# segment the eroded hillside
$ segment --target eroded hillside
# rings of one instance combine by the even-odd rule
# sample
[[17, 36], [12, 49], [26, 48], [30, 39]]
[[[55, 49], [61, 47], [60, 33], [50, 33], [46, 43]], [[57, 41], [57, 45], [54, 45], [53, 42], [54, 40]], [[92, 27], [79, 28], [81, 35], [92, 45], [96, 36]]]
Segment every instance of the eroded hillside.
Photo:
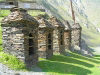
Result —
[[[86, 4], [89, 4], [87, 0], [73, 0], [73, 5], [75, 13], [76, 18], [76, 22], [79, 22], [81, 25], [83, 29], [82, 34], [82, 38], [86, 40], [87, 44], [90, 46], [99, 46], [100, 41], [99, 36], [100, 38], [100, 34], [97, 29], [98, 29], [99, 25], [97, 23], [93, 22], [94, 18], [98, 20], [96, 17], [93, 18], [93, 20], [89, 14], [89, 11], [91, 8], [92, 10], [92, 7], [89, 9], [89, 6]], [[51, 14], [51, 13], [55, 16], [62, 20], [66, 20], [70, 21], [70, 23], [74, 22], [72, 20], [71, 13], [70, 0], [42, 0], [38, 2], [40, 3], [46, 8], [48, 13]], [[94, 13], [94, 17], [95, 16], [98, 16], [96, 15], [95, 14], [95, 12], [93, 12], [90, 14]], [[94, 0], [90, 0], [92, 1]]]

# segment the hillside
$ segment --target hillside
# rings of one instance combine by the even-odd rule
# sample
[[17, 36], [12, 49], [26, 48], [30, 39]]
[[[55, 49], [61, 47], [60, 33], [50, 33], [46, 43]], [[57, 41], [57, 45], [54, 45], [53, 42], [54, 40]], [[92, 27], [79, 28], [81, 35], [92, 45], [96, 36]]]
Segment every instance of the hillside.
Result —
[[[76, 18], [77, 22], [79, 22], [81, 25], [83, 29], [82, 34], [82, 38], [86, 41], [89, 46], [99, 46], [100, 41], [99, 36], [100, 38], [100, 34], [97, 29], [99, 29], [99, 24], [98, 26], [99, 20], [100, 19], [96, 17], [98, 17], [97, 13], [99, 13], [99, 7], [96, 13], [95, 11], [96, 9], [95, 10], [96, 6], [95, 8], [96, 4], [95, 3], [99, 4], [100, 3], [96, 2], [100, 0], [93, 1], [95, 0], [73, 0], [73, 4]], [[51, 13], [55, 16], [62, 20], [67, 20], [71, 22], [72, 22], [71, 14], [70, 1], [71, 0], [41, 0], [41, 1], [39, 0], [39, 4], [40, 3], [47, 9], [47, 13], [51, 14]], [[98, 23], [96, 23], [94, 22], [98, 21]], [[95, 6], [92, 6], [93, 5]], [[91, 15], [92, 14], [94, 15]]]
[[99, 23], [100, 24], [99, 20], [100, 22], [100, 17], [98, 15], [100, 12], [100, 5], [99, 7], [100, 3], [100, 0], [84, 0], [84, 4], [86, 8], [86, 10], [85, 10], [88, 16], [89, 20], [90, 20], [95, 23], [92, 24], [98, 25], [100, 27]]

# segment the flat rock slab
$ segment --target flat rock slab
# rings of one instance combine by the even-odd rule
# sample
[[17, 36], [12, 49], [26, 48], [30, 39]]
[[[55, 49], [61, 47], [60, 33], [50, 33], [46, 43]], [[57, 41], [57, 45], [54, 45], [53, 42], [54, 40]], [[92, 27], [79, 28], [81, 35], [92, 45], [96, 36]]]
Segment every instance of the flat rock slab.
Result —
[[0, 64], [0, 75], [46, 75], [46, 73], [42, 72], [41, 73], [41, 69], [37, 67], [36, 68], [32, 68], [32, 71], [26, 72], [18, 71], [12, 70], [6, 66], [1, 63]]

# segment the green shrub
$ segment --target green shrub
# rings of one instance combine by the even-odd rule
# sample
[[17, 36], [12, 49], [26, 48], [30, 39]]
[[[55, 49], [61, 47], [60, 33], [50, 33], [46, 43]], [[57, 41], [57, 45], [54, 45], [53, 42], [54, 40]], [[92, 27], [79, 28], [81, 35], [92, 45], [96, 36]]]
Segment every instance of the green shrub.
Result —
[[10, 13], [10, 11], [8, 10], [0, 10], [0, 17], [4, 17], [9, 15]]

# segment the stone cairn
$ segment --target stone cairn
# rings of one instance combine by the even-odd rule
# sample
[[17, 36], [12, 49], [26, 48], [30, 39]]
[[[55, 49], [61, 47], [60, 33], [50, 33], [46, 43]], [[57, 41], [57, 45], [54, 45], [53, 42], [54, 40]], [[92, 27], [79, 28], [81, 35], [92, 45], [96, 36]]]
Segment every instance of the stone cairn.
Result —
[[14, 55], [21, 60], [27, 64], [27, 66], [34, 64], [34, 65], [36, 64], [38, 60], [38, 56], [37, 52], [38, 48], [38, 26], [39, 26], [37, 21], [35, 20], [37, 19], [35, 19], [27, 13], [27, 11], [21, 8], [19, 8], [15, 7], [10, 10], [11, 11], [10, 15], [9, 15], [3, 19], [1, 24], [2, 28], [3, 42], [3, 44], [4, 52], [8, 53], [12, 55]]
[[53, 35], [53, 49], [54, 53], [58, 53], [62, 54], [65, 53], [64, 39], [64, 26], [62, 22], [56, 18], [55, 17], [51, 17], [49, 20], [49, 21], [51, 24], [51, 26], [52, 24], [54, 28]]
[[80, 53], [81, 47], [81, 31], [82, 29], [79, 23], [75, 23], [77, 24], [70, 24], [71, 28], [71, 50], [74, 51], [79, 51]]
[[54, 29], [52, 25], [45, 19], [41, 16], [37, 16], [36, 18], [39, 23], [39, 27], [38, 36], [38, 53], [40, 57], [45, 58], [50, 58], [53, 54], [53, 31]]

